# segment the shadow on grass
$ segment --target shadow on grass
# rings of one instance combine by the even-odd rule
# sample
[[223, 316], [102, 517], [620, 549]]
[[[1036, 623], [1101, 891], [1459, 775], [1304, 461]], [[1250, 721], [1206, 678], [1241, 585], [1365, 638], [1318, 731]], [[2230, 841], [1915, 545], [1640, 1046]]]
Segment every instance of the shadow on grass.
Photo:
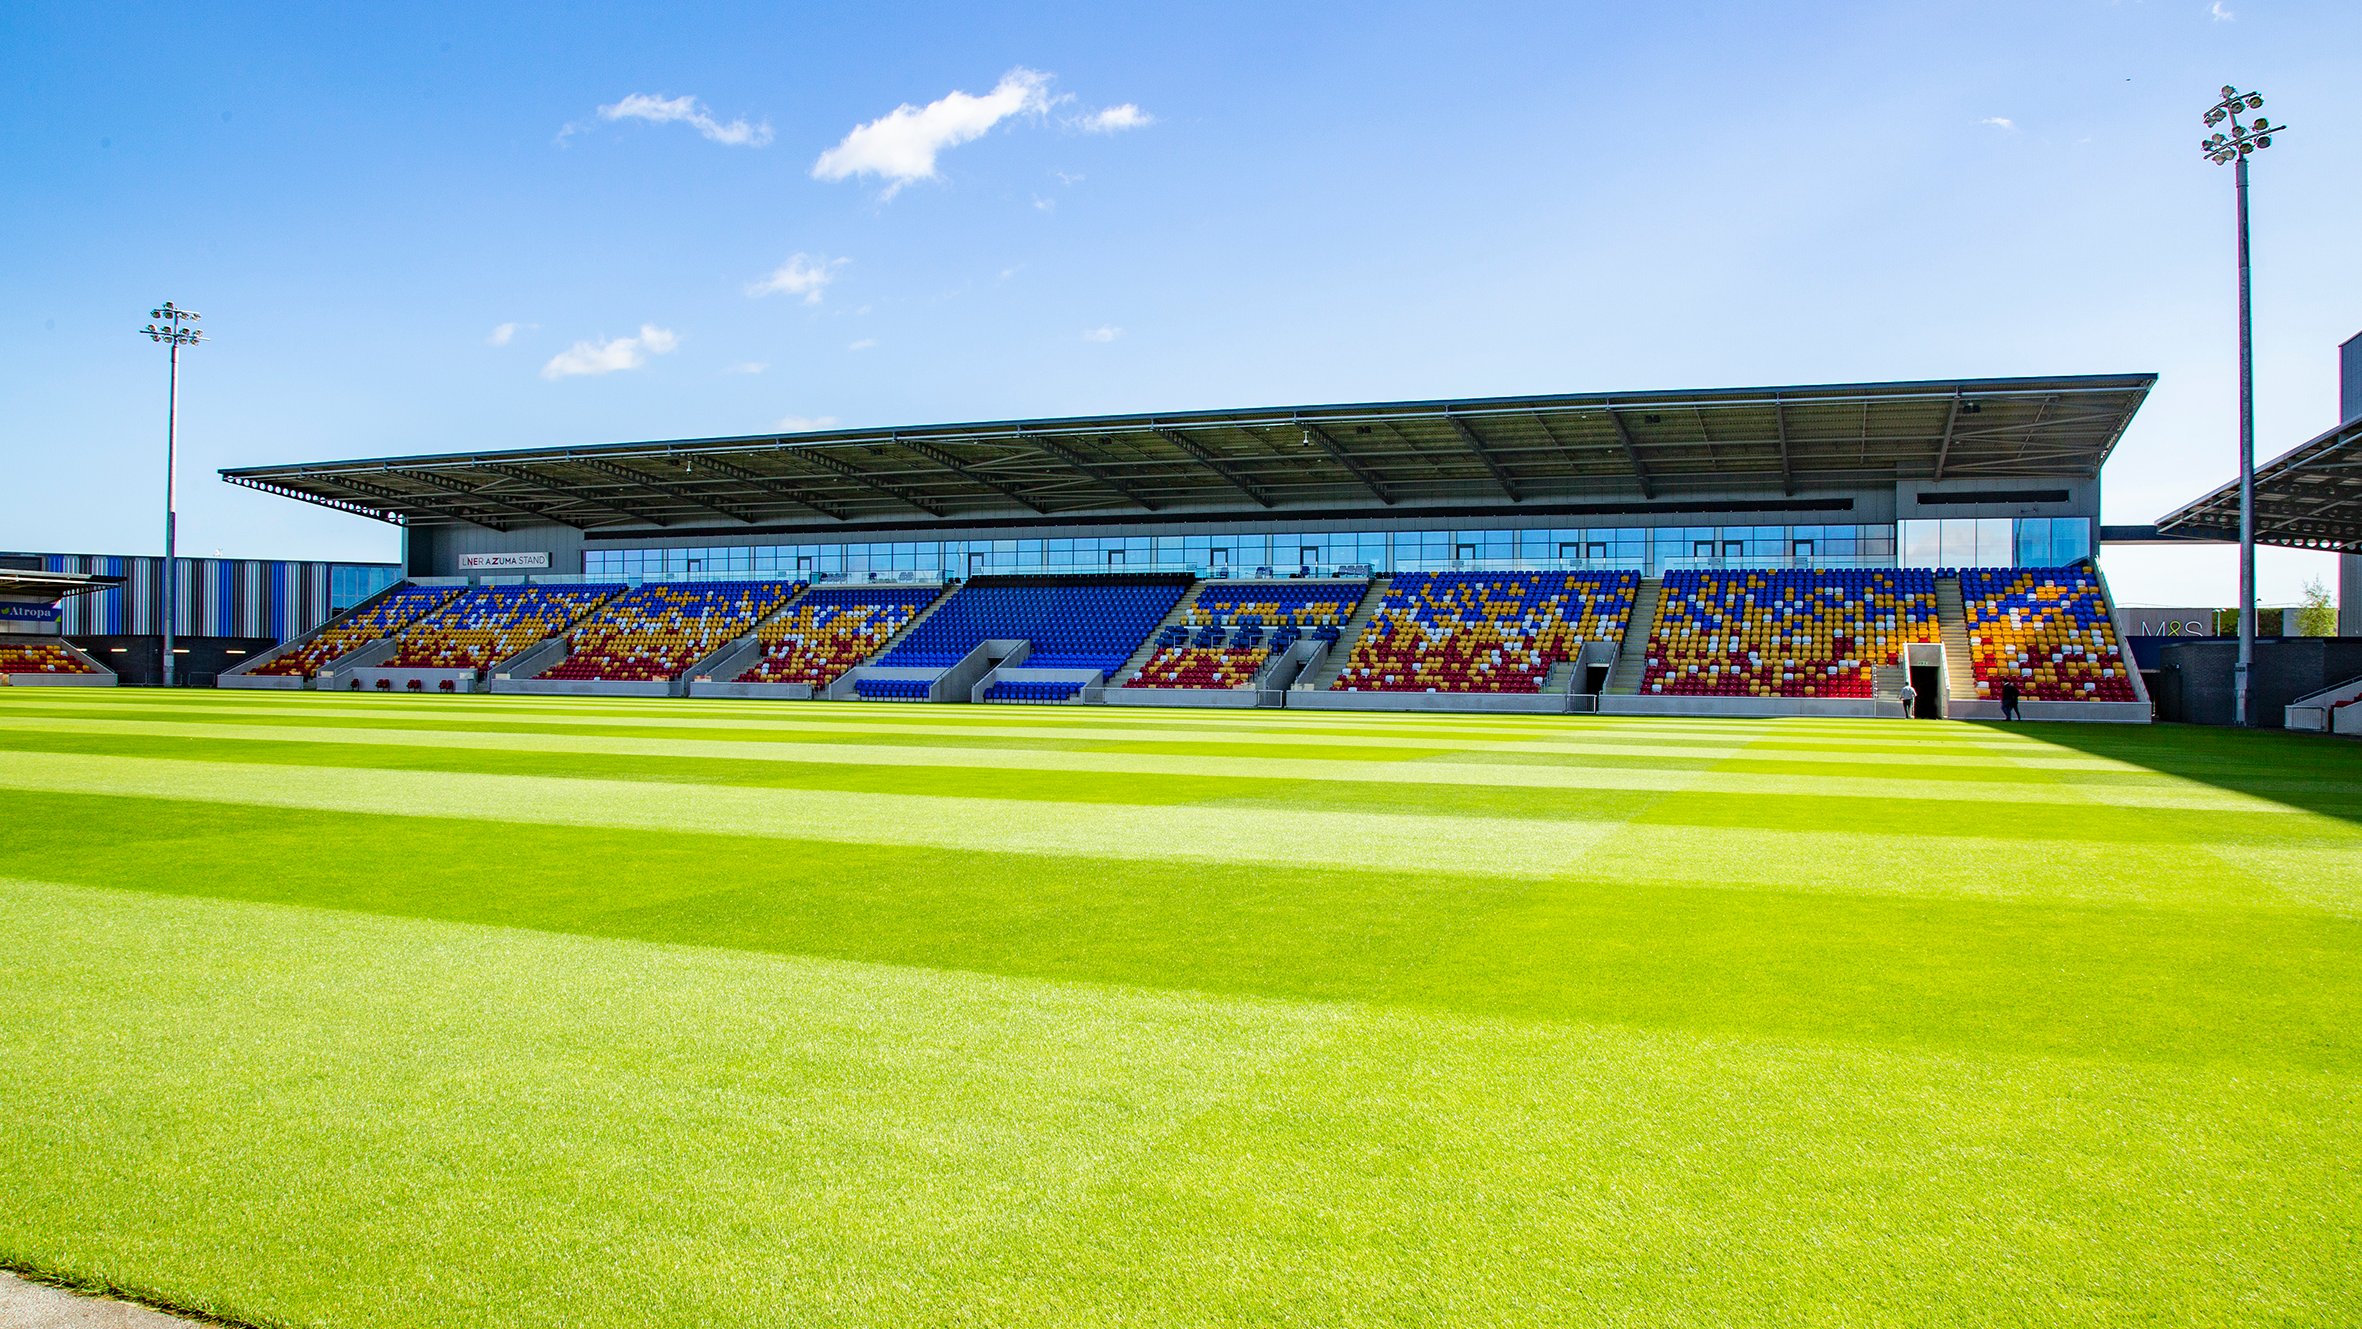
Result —
[[2009, 731], [2020, 736], [2355, 823], [2362, 823], [2362, 744], [2322, 735], [2177, 724], [2136, 725], [2052, 722], [2011, 724], [1979, 721], [1978, 727]]

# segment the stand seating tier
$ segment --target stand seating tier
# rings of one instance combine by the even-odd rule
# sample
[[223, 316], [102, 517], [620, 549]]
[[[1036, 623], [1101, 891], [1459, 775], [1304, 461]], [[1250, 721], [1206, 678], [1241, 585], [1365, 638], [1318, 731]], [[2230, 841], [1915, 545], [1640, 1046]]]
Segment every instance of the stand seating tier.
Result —
[[781, 581], [717, 581], [679, 584], [648, 583], [611, 599], [572, 631], [568, 657], [543, 675], [555, 679], [614, 681], [671, 680], [733, 639], [741, 637], [793, 595], [801, 584]]
[[401, 631], [425, 615], [439, 609], [459, 594], [459, 587], [405, 586], [392, 590], [362, 610], [324, 628], [310, 640], [257, 666], [251, 674], [310, 678], [331, 661]]
[[608, 598], [624, 589], [620, 584], [490, 586], [469, 589], [404, 631], [387, 668], [466, 668], [484, 674], [493, 665], [544, 639], [560, 634]]
[[1364, 629], [1332, 687], [1345, 691], [1538, 692], [1553, 666], [1577, 659], [1585, 642], [1621, 640], [1640, 580], [1636, 573], [1444, 572], [1395, 576], [1370, 625]]
[[1291, 581], [1280, 583], [1207, 583], [1176, 624], [1158, 638], [1156, 654], [1126, 683], [1131, 687], [1236, 688], [1248, 686], [1273, 655], [1305, 634], [1335, 640], [1368, 591], [1366, 581]]
[[2130, 674], [2096, 570], [2086, 563], [2061, 568], [1963, 569], [1959, 573], [1969, 636], [1971, 661], [1979, 697], [1999, 700], [2004, 683], [2016, 682], [2023, 700], [2136, 701]]
[[762, 658], [738, 677], [740, 682], [806, 683], [819, 690], [833, 683], [845, 672], [877, 652], [941, 593], [937, 588], [825, 587], [810, 591], [785, 614], [760, 626], [757, 636], [766, 649]]
[[86, 675], [100, 673], [71, 652], [60, 642], [36, 639], [0, 638], [0, 674], [31, 674]]
[[1704, 696], [1867, 698], [1873, 695], [1873, 669], [1898, 663], [1907, 644], [1940, 641], [1934, 572], [1925, 569], [1673, 571], [1664, 578], [1641, 686], [1643, 693]]
[[1028, 582], [977, 579], [962, 587], [877, 664], [885, 666], [950, 667], [987, 640], [1026, 640], [1032, 645], [1025, 663], [1032, 667], [1083, 668], [1111, 672], [1121, 667], [1172, 609], [1189, 587], [1185, 577], [1130, 580], [1112, 576]]

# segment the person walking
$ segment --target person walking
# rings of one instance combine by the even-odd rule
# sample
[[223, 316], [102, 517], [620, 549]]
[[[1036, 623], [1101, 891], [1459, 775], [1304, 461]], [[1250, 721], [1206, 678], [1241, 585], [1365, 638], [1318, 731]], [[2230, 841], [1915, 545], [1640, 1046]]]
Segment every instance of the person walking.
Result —
[[1904, 719], [1916, 718], [1916, 703], [1918, 692], [1907, 680], [1903, 685], [1899, 694], [1904, 712]]
[[2004, 721], [2016, 721], [2021, 718], [2019, 711], [2020, 689], [2015, 681], [2005, 681], [2002, 686], [2000, 696]]

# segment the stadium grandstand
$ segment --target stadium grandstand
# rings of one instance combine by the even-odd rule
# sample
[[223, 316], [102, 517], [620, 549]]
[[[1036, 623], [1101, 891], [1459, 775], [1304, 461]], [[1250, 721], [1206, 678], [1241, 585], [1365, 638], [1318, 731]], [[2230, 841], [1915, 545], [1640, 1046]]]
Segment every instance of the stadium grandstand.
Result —
[[62, 635], [63, 606], [74, 598], [115, 590], [121, 579], [97, 574], [53, 571], [38, 567], [26, 556], [0, 561], [0, 686], [111, 686], [118, 681], [115, 672]]
[[[173, 637], [179, 682], [209, 686], [216, 676], [367, 603], [403, 579], [397, 565], [314, 561], [183, 557], [176, 560]], [[37, 611], [43, 628], [126, 684], [152, 685], [161, 674], [163, 558], [151, 556], [12, 552], [0, 554], [0, 575], [48, 574], [72, 585]], [[0, 631], [9, 630], [9, 620], [0, 617]]]
[[1899, 715], [1906, 682], [1925, 714], [1998, 715], [1998, 683], [2017, 680], [2030, 716], [2147, 719], [2149, 703], [2095, 561], [2102, 467], [2155, 379], [2136, 374], [1465, 399], [1013, 421], [384, 458], [228, 469], [229, 482], [400, 525], [406, 581], [393, 599], [224, 677], [228, 685], [420, 690], [625, 691], [872, 699], [1639, 713]]

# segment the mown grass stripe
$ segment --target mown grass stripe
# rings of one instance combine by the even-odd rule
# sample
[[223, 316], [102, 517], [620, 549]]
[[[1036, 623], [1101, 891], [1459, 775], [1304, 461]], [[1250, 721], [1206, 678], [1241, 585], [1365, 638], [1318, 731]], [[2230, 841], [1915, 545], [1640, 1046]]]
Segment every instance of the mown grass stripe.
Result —
[[[0, 1257], [292, 1322], [412, 1326], [648, 1323], [1252, 1325], [1893, 1322], [2346, 1323], [2362, 1318], [2352, 1140], [2362, 1125], [2362, 748], [2285, 736], [2109, 727], [1128, 715], [1060, 709], [116, 693], [55, 701], [26, 690], [0, 716], [70, 721], [0, 729], [0, 865], [59, 885], [0, 883]], [[1032, 768], [1082, 758], [1135, 764], [1127, 771]], [[886, 759], [809, 759], [868, 746]]]
[[[1729, 769], [1672, 769], [1670, 763], [1638, 767], [1550, 763], [1486, 764], [1467, 758], [1450, 761], [1382, 761], [1303, 757], [1073, 751], [1056, 749], [800, 742], [781, 743], [348, 727], [277, 726], [258, 729], [173, 723], [159, 728], [159, 743], [181, 738], [432, 747], [448, 750], [527, 751], [969, 769], [989, 780], [996, 772], [1065, 771], [1154, 779], [1183, 776], [1578, 791], [1696, 791], [1737, 795], [1823, 795], [1928, 801], [1963, 796], [1958, 779], [1934, 778], [1912, 766], [1890, 775], [1834, 775], [1815, 770], [1770, 775]], [[2297, 811], [2283, 802], [2135, 770], [2083, 773], [2078, 781], [2081, 800], [2097, 807], [2184, 809], [2275, 816]], [[2055, 778], [2042, 770], [1985, 769], [1954, 772], [1977, 783], [1977, 796], [2030, 802], [2055, 796]], [[105, 732], [106, 726], [61, 721], [60, 732]], [[26, 723], [17, 732], [32, 732], [42, 726]]]
[[1568, 869], [1604, 830], [1585, 823], [1532, 821], [1470, 837], [1468, 820], [1417, 815], [1135, 806], [719, 786], [634, 784], [567, 778], [217, 763], [61, 754], [0, 753], [0, 787], [61, 792], [103, 790], [118, 795], [336, 811], [366, 811], [550, 824], [688, 830], [864, 844], [906, 844], [1066, 855], [1390, 870], [1456, 871], [1487, 876], [1545, 876]]
[[[1841, 751], [1793, 743], [1762, 742], [1717, 748], [1632, 742], [1613, 744], [1527, 741], [1476, 745], [1366, 745], [1366, 759], [1471, 762], [1508, 758], [1540, 759], [1582, 765], [1694, 767], [1775, 763], [1802, 768], [1850, 766], [1881, 755], [1908, 758], [1909, 768], [1936, 776], [1958, 774], [1976, 777], [1997, 768], [1994, 756], [1933, 746], [1861, 745]], [[338, 717], [310, 725], [282, 716], [263, 721], [206, 715], [202, 718], [136, 719], [102, 711], [31, 715], [0, 712], [0, 731], [107, 732], [136, 723], [141, 732], [163, 736], [317, 739], [329, 732], [400, 735], [467, 735], [492, 745], [508, 735], [563, 739], [585, 733], [584, 727], [499, 723], [451, 715]], [[1333, 737], [1257, 735], [1255, 742], [1207, 741], [1176, 742], [1172, 731], [1131, 732], [1124, 741], [1015, 733], [1009, 729], [944, 727], [925, 736], [966, 740], [958, 745], [983, 750], [1194, 752], [1216, 751], [1246, 759], [1331, 746]], [[844, 727], [778, 729], [716, 726], [676, 727], [648, 741], [691, 743], [827, 743], [860, 737], [860, 731]], [[2011, 769], [2143, 773], [2134, 762], [2040, 749], [2007, 753]], [[635, 736], [638, 727], [600, 726], [616, 737]], [[873, 734], [866, 743], [843, 742], [846, 747], [878, 747]], [[1348, 752], [1356, 745], [1333, 744]]]
[[[192, 720], [145, 720], [137, 732], [161, 738], [259, 739], [264, 741], [429, 743], [482, 748], [522, 746], [556, 750], [638, 752], [666, 755], [737, 755], [799, 759], [791, 749], [840, 760], [847, 753], [901, 753], [920, 764], [941, 761], [944, 753], [973, 752], [997, 765], [1025, 765], [1027, 758], [994, 754], [1107, 753], [1155, 760], [1130, 769], [1161, 769], [1168, 758], [1216, 755], [1244, 764], [1285, 760], [1325, 750], [1323, 742], [1254, 746], [1219, 744], [1011, 744], [996, 741], [937, 744], [855, 743], [836, 733], [792, 735], [713, 729], [646, 736], [629, 729], [600, 734], [580, 729], [461, 726], [445, 715], [441, 723], [351, 722], [319, 725], [226, 723]], [[1332, 763], [1446, 763], [1494, 770], [1487, 762], [1539, 766], [1688, 770], [1775, 767], [1804, 772], [1843, 765], [1865, 767], [1876, 754], [1799, 752], [1784, 748], [1701, 753], [1686, 749], [1625, 746], [1606, 752], [1581, 748], [1540, 753], [1526, 749], [1348, 749]], [[1913, 761], [1891, 764], [1890, 772], [1930, 778], [2006, 779], [2005, 772], [2076, 771], [2159, 778], [2131, 763], [2109, 760], [2031, 760], [2006, 763], [1913, 754]], [[0, 715], [0, 732], [124, 733], [128, 725], [118, 717]], [[1466, 776], [1446, 776], [1450, 782], [1465, 782]]]
[[[733, 703], [733, 709], [681, 707], [641, 712], [499, 704], [470, 697], [418, 702], [369, 702], [290, 709], [269, 703], [185, 702], [131, 704], [131, 713], [251, 717], [269, 723], [294, 722], [292, 715], [326, 715], [350, 722], [403, 721], [429, 715], [489, 728], [507, 724], [561, 728], [588, 724], [611, 728], [710, 728], [762, 733], [922, 734], [965, 737], [1066, 739], [1082, 734], [1094, 742], [1198, 741], [1210, 734], [1235, 742], [1288, 744], [1318, 739], [1377, 747], [1456, 748], [1568, 752], [1627, 746], [1674, 751], [1735, 751], [1775, 737], [1798, 747], [1964, 755], [2021, 753], [2033, 759], [2081, 760], [2076, 754], [2011, 735], [1963, 726], [1928, 726], [1911, 737], [1883, 737], [1887, 727], [1852, 720], [1837, 728], [1802, 720], [1698, 725], [1585, 717], [1526, 718], [1515, 724], [1473, 729], [1415, 716], [1387, 716], [1385, 725], [1300, 722], [1288, 711], [1247, 712], [1255, 718], [1220, 725], [1167, 718], [1176, 712], [1088, 708], [1105, 718], [1047, 721], [1036, 717], [1067, 712], [1044, 707], [935, 707], [808, 703]], [[125, 713], [123, 703], [83, 699], [37, 703], [38, 708], [102, 717]], [[916, 713], [916, 718], [893, 719], [894, 712]]]
[[[1038, 768], [1000, 770], [992, 780], [994, 796], [1013, 800], [1406, 812], [1432, 816], [1619, 822], [1644, 813], [1649, 823], [1775, 830], [1846, 826], [1855, 834], [1992, 840], [2000, 828], [2017, 841], [2068, 840], [2131, 845], [2282, 844], [2295, 835], [2309, 835], [2362, 850], [2362, 826], [2292, 810], [2267, 819], [2230, 810], [2093, 808], [2048, 798], [2007, 801], [1984, 798], [1907, 799], [1807, 793], [1732, 798], [1677, 796], [1637, 789], [1550, 790], [1510, 785], [1279, 778], [1259, 768], [1247, 776], [1161, 772], [1151, 779], [1111, 780], [1101, 773]], [[563, 776], [606, 781], [968, 796], [978, 785], [974, 764], [937, 766], [793, 761], [775, 753], [754, 761], [736, 755], [692, 756], [398, 744], [179, 738], [166, 743], [122, 731], [91, 735], [18, 731], [6, 743], [15, 750], [289, 766], [470, 772], [491, 775]]]

